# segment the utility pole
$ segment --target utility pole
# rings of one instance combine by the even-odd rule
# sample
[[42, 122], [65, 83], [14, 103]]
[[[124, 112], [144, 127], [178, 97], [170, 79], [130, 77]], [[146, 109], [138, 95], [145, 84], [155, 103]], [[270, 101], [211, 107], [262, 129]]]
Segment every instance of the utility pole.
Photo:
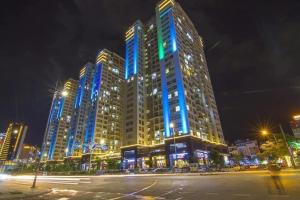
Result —
[[[47, 124], [46, 123], [46, 128], [43, 139], [42, 146], [40, 153], [40, 155], [38, 155], [38, 159], [35, 169], [35, 173], [33, 183], [31, 187], [31, 188], [35, 188], [36, 186], [37, 177], [39, 168], [40, 168], [40, 164], [42, 157], [44, 153], [44, 149], [46, 144], [46, 140], [48, 129], [48, 123], [51, 116], [49, 114]], [[58, 86], [58, 81], [56, 81], [56, 83], [51, 105], [50, 110], [50, 112], [53, 106], [53, 101], [56, 97], [56, 93]], [[37, 154], [37, 150], [36, 148], [36, 152]]]
[[176, 160], [177, 162], [177, 151], [176, 147], [175, 134], [174, 127], [174, 123], [172, 123], [171, 122], [170, 127], [172, 130], [173, 141], [174, 147], [174, 155], [175, 155], [174, 166], [172, 167], [176, 168], [174, 167], [175, 165]]
[[282, 128], [281, 124], [279, 124], [280, 129], [282, 136], [284, 140], [285, 145], [289, 153], [293, 167], [296, 168], [296, 166], [293, 154], [287, 142], [285, 134]]

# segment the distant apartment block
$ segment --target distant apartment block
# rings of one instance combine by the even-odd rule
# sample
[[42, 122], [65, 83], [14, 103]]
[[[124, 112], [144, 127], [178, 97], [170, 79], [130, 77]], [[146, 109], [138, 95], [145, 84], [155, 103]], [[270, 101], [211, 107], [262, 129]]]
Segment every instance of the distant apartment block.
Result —
[[18, 159], [22, 150], [23, 145], [27, 132], [28, 128], [25, 124], [21, 123], [17, 123], [13, 122], [14, 123], [10, 123], [7, 129], [0, 151], [0, 160], [3, 161], [10, 161]]

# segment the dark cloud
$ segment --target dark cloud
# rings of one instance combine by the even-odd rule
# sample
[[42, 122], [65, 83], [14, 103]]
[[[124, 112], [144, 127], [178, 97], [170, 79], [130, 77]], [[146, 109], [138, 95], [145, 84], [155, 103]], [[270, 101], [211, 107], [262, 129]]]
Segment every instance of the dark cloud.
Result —
[[[145, 21], [154, 15], [156, 1], [150, 0], [67, 0], [35, 0], [17, 1], [12, 0], [3, 2], [0, 8], [0, 89], [1, 93], [0, 108], [0, 129], [4, 131], [9, 120], [19, 120], [27, 122], [31, 128], [27, 141], [34, 143], [40, 143], [44, 130], [52, 97], [48, 89], [53, 89], [57, 80], [61, 82], [69, 77], [77, 78], [79, 68], [88, 61], [93, 61], [99, 49], [107, 48], [124, 56], [124, 32], [128, 26], [138, 19]], [[299, 63], [300, 42], [298, 38], [300, 34], [300, 2], [291, 0], [287, 1], [229, 0], [225, 1], [217, 0], [178, 0], [194, 23], [199, 33], [204, 39], [206, 47], [206, 54], [224, 130], [225, 137], [230, 140], [237, 138], [249, 137], [253, 132], [253, 127], [260, 118], [267, 118], [275, 124], [280, 121], [286, 123], [293, 112], [300, 112], [300, 70]]]

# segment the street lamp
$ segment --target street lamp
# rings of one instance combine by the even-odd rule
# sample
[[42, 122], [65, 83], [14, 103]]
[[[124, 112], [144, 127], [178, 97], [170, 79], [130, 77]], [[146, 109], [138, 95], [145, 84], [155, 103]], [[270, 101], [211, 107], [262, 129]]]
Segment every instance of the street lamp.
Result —
[[264, 130], [261, 130], [261, 134], [264, 135], [264, 136], [269, 134], [267, 130], [266, 129], [262, 129]]
[[[279, 125], [280, 131], [284, 141], [286, 147], [289, 153], [292, 163], [293, 167], [297, 166], [295, 165], [295, 161], [289, 146], [286, 139], [285, 133], [284, 133], [281, 125]], [[269, 135], [270, 134], [268, 130], [264, 129], [263, 129], [260, 131], [263, 136]], [[272, 133], [271, 133], [274, 138], [275, 142], [276, 146], [278, 142], [277, 141], [276, 136]]]
[[176, 144], [175, 137], [174, 124], [172, 121], [170, 124], [170, 127], [172, 131], [173, 140], [174, 148], [174, 152], [175, 156], [174, 165], [175, 167], [175, 161], [177, 161], [177, 153]]
[[64, 90], [65, 91], [61, 91], [63, 92], [61, 93], [63, 97], [64, 97], [68, 96], [68, 92]]
[[267, 129], [263, 129], [259, 132], [264, 136], [266, 136], [270, 134], [273, 136], [275, 143], [276, 144], [277, 144], [277, 140], [276, 136], [272, 133], [270, 133]]

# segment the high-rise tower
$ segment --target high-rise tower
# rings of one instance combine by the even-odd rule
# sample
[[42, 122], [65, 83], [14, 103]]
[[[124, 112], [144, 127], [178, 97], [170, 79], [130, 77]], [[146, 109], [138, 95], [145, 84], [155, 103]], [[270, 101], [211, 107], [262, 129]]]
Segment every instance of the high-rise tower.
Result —
[[[88, 110], [88, 117], [85, 131], [83, 149], [84, 154], [90, 153], [102, 155], [110, 152], [114, 153], [119, 152], [119, 148], [121, 144], [121, 140], [123, 124], [123, 100], [122, 98], [124, 94], [124, 59], [118, 55], [105, 49], [100, 51], [97, 57], [93, 78], [90, 99], [90, 106]], [[92, 144], [96, 145], [98, 148], [94, 149], [90, 148]]]
[[[164, 0], [159, 3], [156, 8], [156, 18], [158, 42], [158, 54], [161, 72], [161, 81], [164, 127], [164, 134], [166, 138], [171, 137], [175, 134], [182, 135], [190, 135], [213, 142], [224, 143], [223, 135], [218, 114], [214, 96], [207, 66], [203, 49], [203, 42], [192, 22], [178, 3], [173, 0]], [[173, 124], [173, 131], [170, 124]]]
[[64, 157], [67, 150], [67, 138], [70, 126], [71, 126], [71, 120], [73, 112], [76, 93], [78, 86], [78, 81], [71, 79], [69, 79], [64, 85], [63, 89], [55, 92], [53, 99], [49, 116], [45, 133], [45, 144], [43, 144], [42, 153], [43, 151], [42, 160], [62, 160]]
[[71, 125], [68, 136], [68, 143], [66, 151], [66, 156], [80, 156], [82, 152], [83, 141], [88, 114], [88, 110], [91, 105], [90, 96], [91, 98], [91, 93], [92, 83], [94, 68], [94, 64], [88, 63], [80, 70], [79, 83], [75, 100], [74, 107], [74, 111], [72, 115]]
[[10, 123], [5, 135], [4, 141], [1, 148], [0, 149], [0, 160], [4, 161], [7, 160], [13, 160], [18, 159], [22, 149], [24, 140], [25, 139], [28, 127], [25, 125], [21, 123]]
[[[207, 159], [208, 149], [217, 148], [224, 150], [224, 140], [214, 95], [203, 48], [203, 41], [190, 19], [178, 3], [174, 0], [162, 0], [156, 6], [156, 15], [145, 24], [135, 23], [126, 33], [126, 70], [125, 77], [127, 81], [126, 88], [133, 88], [134, 92], [127, 92], [126, 118], [124, 145], [122, 149], [122, 155], [125, 167], [135, 165], [145, 166], [145, 161], [149, 160], [152, 166], [173, 166], [178, 164], [185, 165], [193, 158], [204, 164]], [[145, 113], [145, 130], [144, 134], [145, 142], [140, 142], [139, 137], [140, 133], [131, 127], [136, 128], [139, 121], [131, 113], [138, 114]], [[140, 113], [138, 107], [142, 103], [138, 101], [142, 96], [144, 100], [143, 105], [144, 111]], [[145, 92], [140, 96], [138, 92], [138, 88], [143, 88]], [[135, 84], [135, 80], [144, 84]], [[134, 74], [138, 74], [139, 70], [141, 71], [138, 77]], [[136, 62], [139, 58], [142, 62]], [[137, 68], [135, 63], [139, 63]]]
[[144, 48], [144, 30], [143, 25], [140, 21], [136, 21], [127, 31], [125, 37], [126, 44], [125, 45], [125, 82], [126, 86], [125, 87], [125, 129], [123, 139], [124, 140], [123, 145], [140, 144], [148, 144], [148, 138], [146, 132], [146, 122], [145, 101], [146, 103], [145, 95], [144, 70], [145, 49]]

